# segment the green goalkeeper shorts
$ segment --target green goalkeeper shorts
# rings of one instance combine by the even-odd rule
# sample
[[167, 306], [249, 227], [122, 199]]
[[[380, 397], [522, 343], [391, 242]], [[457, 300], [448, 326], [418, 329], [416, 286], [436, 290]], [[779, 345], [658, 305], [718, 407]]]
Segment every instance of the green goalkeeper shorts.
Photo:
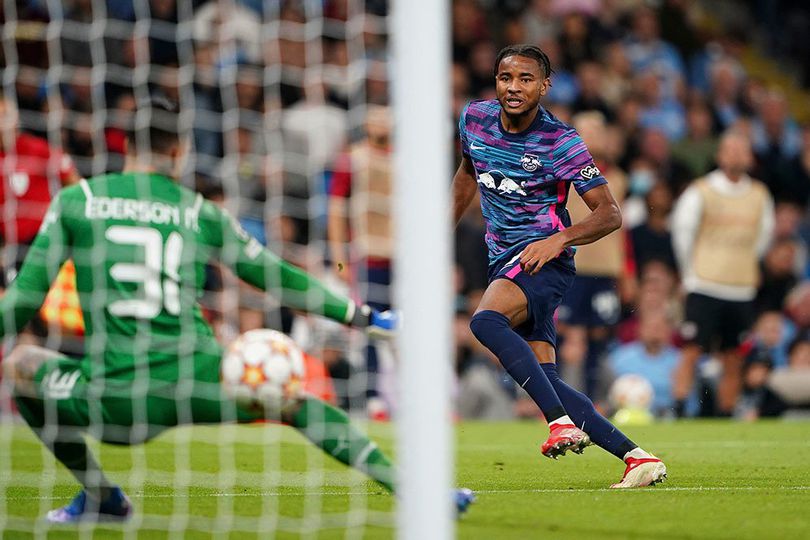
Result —
[[219, 379], [219, 359], [215, 357], [196, 358], [198, 376], [192, 380], [174, 381], [105, 379], [99, 380], [90, 377], [91, 364], [86, 358], [79, 360], [62, 357], [56, 357], [45, 362], [36, 373], [34, 395], [16, 397], [21, 414], [34, 429], [52, 425], [88, 428], [88, 433], [105, 442], [124, 444], [140, 443], [154, 437], [168, 428], [180, 425], [231, 422], [249, 422], [261, 419], [261, 412], [244, 409], [223, 394]]

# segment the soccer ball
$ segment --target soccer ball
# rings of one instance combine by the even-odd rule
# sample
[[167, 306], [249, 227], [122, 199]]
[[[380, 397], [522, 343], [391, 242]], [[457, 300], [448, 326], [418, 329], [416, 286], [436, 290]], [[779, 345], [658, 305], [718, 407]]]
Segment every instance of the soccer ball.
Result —
[[636, 374], [627, 374], [620, 377], [614, 382], [609, 391], [609, 400], [616, 411], [612, 421], [619, 425], [645, 425], [653, 422], [653, 416], [650, 410], [654, 396], [654, 390], [648, 379]]
[[305, 371], [303, 353], [291, 338], [280, 332], [268, 329], [259, 329], [246, 332], [231, 343], [224, 353], [221, 366], [221, 377], [225, 393], [241, 406], [253, 411], [263, 411], [266, 418], [278, 418], [283, 409], [302, 396]]
[[648, 409], [652, 403], [654, 395], [654, 391], [649, 381], [642, 376], [635, 374], [626, 374], [619, 377], [612, 385], [609, 392], [609, 400], [616, 409], [626, 408], [641, 409]]

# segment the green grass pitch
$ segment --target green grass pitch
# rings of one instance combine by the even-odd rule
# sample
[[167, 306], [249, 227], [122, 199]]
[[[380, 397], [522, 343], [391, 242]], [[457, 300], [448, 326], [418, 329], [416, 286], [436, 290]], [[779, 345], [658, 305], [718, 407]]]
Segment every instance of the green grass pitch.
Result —
[[[457, 484], [477, 490], [478, 501], [456, 527], [459, 539], [588, 538], [725, 539], [810, 538], [810, 423], [764, 422], [749, 424], [709, 421], [672, 423], [627, 429], [629, 436], [667, 461], [669, 480], [658, 487], [627, 491], [605, 489], [622, 475], [623, 464], [596, 447], [552, 462], [539, 454], [538, 446], [547, 431], [540, 423], [464, 423], [457, 425]], [[260, 538], [393, 538], [394, 500], [358, 474], [328, 460], [291, 430], [277, 426], [199, 427], [174, 430], [146, 445], [132, 449], [106, 446], [100, 449], [102, 462], [111, 477], [127, 488], [139, 515], [131, 525], [114, 527], [48, 528], [39, 518], [45, 510], [66, 503], [77, 489], [70, 476], [45, 455], [24, 426], [0, 426], [0, 486], [5, 492], [0, 505], [0, 527], [3, 538], [166, 538], [174, 528], [174, 538], [249, 538], [258, 536], [243, 531], [261, 529]], [[385, 448], [392, 448], [393, 426], [376, 424], [368, 427]], [[231, 452], [220, 452], [216, 442], [235, 436], [238, 441]]]

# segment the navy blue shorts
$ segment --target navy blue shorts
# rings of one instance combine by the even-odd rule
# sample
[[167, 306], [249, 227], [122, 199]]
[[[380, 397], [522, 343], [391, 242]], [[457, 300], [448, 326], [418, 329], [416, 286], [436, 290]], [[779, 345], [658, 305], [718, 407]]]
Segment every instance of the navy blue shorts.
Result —
[[561, 306], [558, 312], [558, 321], [579, 326], [585, 326], [590, 328], [616, 325], [619, 320], [621, 309], [616, 280], [610, 277], [588, 276], [577, 275], [574, 280], [572, 287], [565, 295]]
[[555, 312], [573, 281], [576, 273], [572, 257], [557, 258], [547, 263], [533, 276], [521, 270], [519, 258], [515, 257], [504, 264], [490, 267], [489, 276], [491, 282], [497, 279], [508, 279], [520, 287], [527, 299], [528, 307], [528, 317], [526, 321], [513, 329], [527, 341], [544, 341], [556, 346], [556, 330], [554, 318]]

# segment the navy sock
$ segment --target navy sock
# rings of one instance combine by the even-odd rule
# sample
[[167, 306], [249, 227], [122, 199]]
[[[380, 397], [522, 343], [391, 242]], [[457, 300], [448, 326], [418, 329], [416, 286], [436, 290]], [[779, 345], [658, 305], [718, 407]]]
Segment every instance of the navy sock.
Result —
[[513, 330], [507, 317], [495, 311], [485, 310], [474, 315], [469, 326], [477, 339], [495, 355], [512, 378], [525, 389], [541, 410], [549, 423], [567, 414], [561, 401], [539, 364], [531, 348], [526, 341]]
[[580, 392], [570, 387], [558, 376], [556, 363], [544, 363], [539, 365], [553, 386], [567, 412], [576, 425], [587, 432], [593, 442], [622, 460], [627, 452], [638, 447], [629, 439], [625, 435], [598, 412], [589, 398]]

